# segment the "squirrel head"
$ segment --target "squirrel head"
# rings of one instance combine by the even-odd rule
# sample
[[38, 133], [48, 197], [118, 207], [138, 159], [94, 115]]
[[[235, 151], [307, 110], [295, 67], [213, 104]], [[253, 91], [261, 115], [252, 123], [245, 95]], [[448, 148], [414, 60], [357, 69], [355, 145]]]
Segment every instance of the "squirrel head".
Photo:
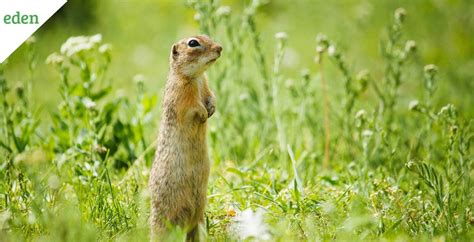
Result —
[[222, 47], [207, 36], [203, 35], [199, 35], [184, 39], [183, 39], [173, 45], [171, 51], [170, 57], [171, 69], [174, 71], [186, 76], [195, 77], [200, 75], [219, 58], [222, 50]]

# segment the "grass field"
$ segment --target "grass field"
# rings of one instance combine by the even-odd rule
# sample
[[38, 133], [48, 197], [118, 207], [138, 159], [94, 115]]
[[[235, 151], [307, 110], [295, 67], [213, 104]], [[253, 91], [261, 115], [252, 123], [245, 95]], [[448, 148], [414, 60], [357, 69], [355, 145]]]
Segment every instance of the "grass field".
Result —
[[[268, 3], [264, 1], [224, 1], [231, 8], [211, 0], [180, 3], [144, 1], [143, 5], [122, 1], [115, 6], [111, 1], [102, 1], [94, 7], [103, 14], [94, 20], [95, 25], [61, 30], [60, 24], [52, 23], [23, 45], [8, 61], [0, 66], [0, 156], [0, 241], [148, 241], [149, 196], [147, 185], [161, 110], [162, 91], [167, 71], [168, 51], [174, 40], [196, 33], [208, 34], [224, 46], [223, 55], [208, 72], [211, 88], [217, 96], [217, 111], [208, 123], [208, 143], [211, 165], [205, 230], [210, 241], [331, 241], [379, 241], [474, 241], [473, 119], [474, 29], [473, 4], [468, 1], [345, 1], [326, 3], [322, 1], [276, 1]], [[137, 16], [152, 16], [157, 9], [167, 10], [157, 19]], [[183, 240], [184, 232], [176, 229], [176, 240]], [[135, 30], [133, 22], [140, 22], [143, 29]], [[114, 12], [128, 5], [130, 12]]]

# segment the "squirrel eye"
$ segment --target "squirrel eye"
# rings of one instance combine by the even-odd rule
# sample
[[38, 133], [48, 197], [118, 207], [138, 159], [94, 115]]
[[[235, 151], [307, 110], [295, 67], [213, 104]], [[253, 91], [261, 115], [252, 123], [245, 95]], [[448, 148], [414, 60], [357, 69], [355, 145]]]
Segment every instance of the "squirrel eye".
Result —
[[195, 47], [200, 46], [200, 44], [197, 40], [193, 39], [189, 41], [188, 44], [189, 47]]

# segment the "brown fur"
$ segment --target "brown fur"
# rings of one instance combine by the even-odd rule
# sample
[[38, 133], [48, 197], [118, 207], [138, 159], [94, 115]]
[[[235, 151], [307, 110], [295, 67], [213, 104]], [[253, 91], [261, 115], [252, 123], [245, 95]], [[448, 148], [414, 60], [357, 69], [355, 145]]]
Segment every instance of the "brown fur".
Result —
[[[163, 111], [160, 126], [157, 149], [150, 175], [149, 186], [151, 193], [151, 213], [150, 220], [152, 235], [152, 240], [160, 239], [167, 235], [168, 225], [179, 226], [188, 231], [187, 240], [195, 241], [199, 239], [198, 225], [203, 223], [209, 172], [209, 161], [207, 152], [206, 137], [207, 120], [215, 111], [215, 97], [209, 89], [204, 71], [220, 56], [221, 47], [206, 36], [196, 36], [191, 38], [184, 39], [173, 45], [170, 58], [170, 69], [163, 101]], [[187, 42], [191, 39], [195, 39], [200, 43], [200, 47], [189, 47]]]

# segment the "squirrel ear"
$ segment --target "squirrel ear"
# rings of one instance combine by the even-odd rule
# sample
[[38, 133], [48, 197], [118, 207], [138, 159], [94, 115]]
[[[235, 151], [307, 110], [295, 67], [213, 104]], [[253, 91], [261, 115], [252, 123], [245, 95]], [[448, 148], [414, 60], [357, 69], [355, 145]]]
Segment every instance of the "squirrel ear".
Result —
[[177, 60], [176, 59], [179, 54], [177, 48], [177, 44], [174, 44], [172, 47], [172, 56], [173, 60]]

